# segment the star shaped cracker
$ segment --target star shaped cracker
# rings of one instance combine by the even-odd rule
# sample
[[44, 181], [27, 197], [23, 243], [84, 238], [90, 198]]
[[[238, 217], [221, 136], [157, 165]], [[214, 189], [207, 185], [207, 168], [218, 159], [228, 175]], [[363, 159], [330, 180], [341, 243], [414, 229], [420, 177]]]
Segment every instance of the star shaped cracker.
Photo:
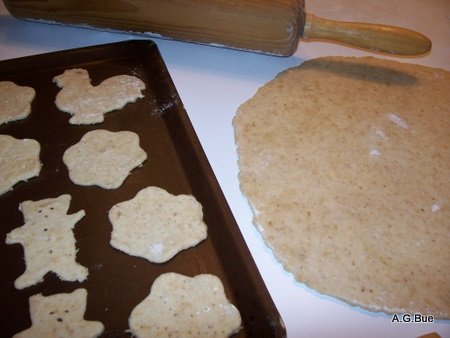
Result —
[[191, 278], [177, 273], [165, 273], [158, 277], [152, 285], [150, 294], [134, 308], [129, 318], [129, 325], [133, 334], [138, 337], [165, 337], [226, 338], [240, 330], [241, 324], [240, 314], [236, 307], [227, 300], [222, 283], [218, 277], [208, 274], [202, 274]]
[[41, 163], [39, 158], [40, 150], [40, 145], [37, 141], [30, 139], [17, 139], [8, 135], [0, 135], [0, 195], [8, 191], [17, 183], [39, 175], [41, 167]]
[[0, 101], [1, 105], [0, 112], [0, 125], [8, 122], [23, 119], [29, 115], [31, 111], [31, 103], [35, 96], [35, 90], [30, 87], [17, 85], [13, 82], [9, 81], [0, 81]]
[[104, 327], [102, 323], [98, 321], [90, 321], [84, 320], [84, 316], [86, 308], [87, 292], [85, 289], [78, 289], [70, 293], [64, 293], [45, 296], [38, 294], [30, 297], [29, 301], [32, 326], [26, 330], [20, 332], [13, 336], [13, 338], [57, 337], [74, 338], [92, 338], [97, 337], [104, 331]]
[[105, 80], [97, 86], [92, 86], [88, 71], [84, 69], [75, 68], [67, 70], [62, 74], [56, 76], [53, 80], [61, 90], [57, 95], [55, 101], [56, 106], [62, 111], [69, 113], [73, 115], [69, 121], [70, 124], [92, 124], [104, 122], [104, 114], [114, 110], [122, 109], [128, 103], [133, 102], [143, 97], [142, 91], [145, 89], [145, 84], [138, 77], [127, 75], [119, 75], [111, 77]]
[[68, 281], [82, 281], [87, 278], [88, 270], [75, 261], [76, 257], [75, 237], [72, 230], [77, 222], [86, 214], [81, 210], [74, 214], [68, 215], [67, 213], [70, 204], [71, 196], [66, 194], [55, 198], [50, 198], [37, 201], [23, 201], [19, 207], [24, 216], [25, 224], [9, 232], [6, 237], [6, 244], [13, 244], [18, 243], [23, 246], [26, 265], [26, 270], [21, 276], [17, 278], [14, 284], [17, 289], [22, 289], [42, 281], [46, 273], [53, 272], [57, 274], [60, 279]]
[[96, 185], [106, 189], [114, 189], [120, 187], [132, 170], [143, 163], [147, 159], [147, 154], [139, 145], [139, 136], [135, 133], [128, 131], [113, 132], [99, 129], [86, 133], [79, 142], [66, 150], [63, 156], [63, 160], [69, 171], [70, 179], [76, 184], [85, 186]]
[[133, 199], [119, 203], [113, 206], [109, 212], [109, 218], [113, 226], [110, 243], [114, 247], [128, 254], [145, 258], [151, 262], [160, 263], [168, 261], [180, 251], [195, 246], [207, 237], [207, 228], [203, 220], [202, 206], [193, 196], [185, 195], [173, 195], [161, 188], [155, 187], [147, 187], [139, 192]]

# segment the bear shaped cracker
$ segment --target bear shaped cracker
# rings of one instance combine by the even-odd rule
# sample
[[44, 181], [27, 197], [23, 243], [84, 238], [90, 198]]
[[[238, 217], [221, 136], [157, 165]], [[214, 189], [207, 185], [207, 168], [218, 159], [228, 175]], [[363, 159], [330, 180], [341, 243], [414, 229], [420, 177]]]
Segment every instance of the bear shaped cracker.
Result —
[[75, 237], [72, 230], [77, 222], [85, 215], [84, 209], [68, 216], [67, 212], [70, 204], [71, 196], [66, 194], [55, 198], [50, 198], [37, 201], [23, 201], [19, 207], [24, 216], [25, 224], [13, 230], [7, 234], [6, 243], [11, 244], [19, 243], [23, 246], [26, 265], [26, 270], [21, 276], [17, 278], [14, 284], [17, 289], [22, 289], [42, 281], [46, 273], [51, 271], [57, 274], [61, 280], [72, 281], [82, 281], [87, 278], [88, 270], [75, 261], [76, 257]]
[[84, 69], [75, 68], [67, 70], [62, 74], [56, 76], [53, 80], [61, 90], [57, 95], [55, 101], [56, 106], [62, 111], [73, 114], [69, 121], [70, 124], [94, 124], [104, 122], [104, 114], [115, 110], [122, 109], [126, 104], [135, 101], [143, 96], [142, 92], [145, 88], [145, 83], [135, 76], [123, 75], [119, 75], [111, 77], [105, 80], [97, 86], [92, 86], [88, 71]]
[[1, 105], [0, 112], [0, 125], [8, 122], [23, 119], [29, 115], [31, 111], [31, 103], [35, 96], [35, 91], [33, 88], [25, 86], [17, 86], [14, 82], [8, 81], [0, 81], [0, 101]]
[[86, 308], [87, 294], [86, 289], [78, 289], [70, 293], [64, 293], [45, 296], [38, 294], [30, 297], [29, 302], [32, 325], [31, 327], [13, 336], [13, 338], [59, 337], [70, 338], [68, 337], [79, 338], [92, 338], [97, 337], [104, 331], [104, 327], [102, 323], [97, 321], [88, 321], [83, 319]]
[[76, 184], [85, 186], [96, 185], [106, 189], [115, 189], [120, 187], [132, 169], [136, 168], [146, 160], [147, 156], [146, 152], [139, 146], [139, 137], [136, 133], [128, 131], [113, 132], [99, 129], [91, 131], [85, 134], [79, 142], [66, 150], [63, 156], [63, 160], [69, 171], [69, 178]]
[[193, 196], [185, 195], [174, 196], [161, 188], [155, 187], [148, 187], [141, 190], [133, 199], [119, 203], [113, 206], [109, 212], [109, 218], [113, 226], [110, 243], [114, 247], [128, 254], [145, 258], [151, 262], [160, 263], [168, 261], [180, 251], [195, 246], [207, 237], [207, 228], [203, 220], [202, 206]]
[[158, 277], [152, 285], [150, 294], [139, 304], [134, 308], [129, 318], [129, 325], [133, 334], [138, 337], [160, 337], [225, 338], [239, 331], [241, 324], [240, 314], [236, 307], [227, 300], [223, 285], [218, 277], [208, 274], [202, 274], [191, 278], [177, 273], [165, 273]]
[[40, 145], [36, 140], [28, 139], [17, 139], [8, 135], [0, 135], [0, 195], [1, 195], [8, 191], [17, 183], [39, 175], [41, 168], [41, 163], [39, 158], [40, 150]]

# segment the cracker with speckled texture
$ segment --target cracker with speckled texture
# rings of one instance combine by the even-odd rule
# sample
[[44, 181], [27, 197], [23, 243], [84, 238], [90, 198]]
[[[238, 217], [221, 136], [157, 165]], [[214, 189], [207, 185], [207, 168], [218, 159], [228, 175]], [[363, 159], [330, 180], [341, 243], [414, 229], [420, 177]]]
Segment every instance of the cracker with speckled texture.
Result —
[[113, 227], [110, 243], [113, 247], [131, 255], [145, 258], [151, 262], [160, 263], [166, 262], [182, 250], [195, 246], [207, 237], [207, 228], [203, 220], [202, 205], [191, 195], [173, 195], [161, 188], [151, 186], [141, 190], [133, 199], [116, 204], [109, 210], [109, 218]]
[[31, 139], [17, 139], [8, 135], [0, 135], [0, 196], [11, 189], [15, 184], [21, 181], [25, 181], [31, 178], [39, 175], [41, 168], [41, 164], [39, 156], [41, 147], [38, 141]]
[[66, 194], [55, 198], [49, 198], [37, 201], [25, 201], [21, 203], [19, 208], [23, 213], [25, 224], [9, 232], [6, 237], [6, 244], [22, 244], [24, 251], [26, 268], [24, 273], [16, 279], [14, 284], [17, 289], [22, 289], [43, 281], [44, 276], [49, 272], [55, 272], [61, 280], [70, 281], [84, 281], [88, 275], [88, 269], [76, 262], [76, 255], [77, 251], [73, 229], [75, 225], [85, 214], [83, 209], [74, 214], [67, 214], [71, 199], [70, 195]]
[[129, 323], [132, 333], [140, 338], [144, 337], [165, 338], [169, 337], [226, 338], [240, 330], [241, 324], [241, 318], [238, 310], [226, 297], [223, 286], [219, 278], [213, 275], [207, 274], [198, 275], [192, 278], [175, 273], [167, 273], [158, 277], [153, 283], [150, 294], [134, 308], [129, 318]]
[[0, 125], [9, 122], [24, 119], [31, 113], [31, 103], [35, 96], [35, 91], [33, 88], [26, 86], [20, 86], [10, 81], [0, 81]]
[[49, 296], [45, 296], [38, 294], [31, 296], [29, 300], [30, 310], [30, 315], [32, 323], [31, 327], [14, 335], [13, 338], [59, 337], [72, 338], [94, 338], [99, 336], [104, 331], [104, 327], [102, 323], [98, 321], [90, 321], [83, 318], [86, 310], [87, 294], [87, 289], [78, 289], [70, 293], [53, 294]]
[[99, 129], [86, 133], [78, 143], [68, 148], [64, 153], [63, 160], [69, 171], [69, 178], [76, 184], [85, 186], [96, 185], [106, 189], [115, 189], [120, 187], [133, 169], [142, 164], [147, 158], [147, 153], [139, 146], [139, 137], [136, 133], [128, 131], [111, 132], [111, 131]]
[[142, 92], [145, 88], [144, 82], [135, 76], [127, 75], [117, 75], [106, 79], [97, 86], [93, 86], [87, 70], [79, 68], [65, 70], [62, 74], [55, 76], [53, 80], [61, 90], [60, 90], [55, 99], [55, 104], [61, 111], [66, 112], [72, 115], [69, 121], [70, 124], [94, 124], [104, 122], [104, 115], [112, 111], [121, 109], [127, 104], [135, 101], [143, 96]]

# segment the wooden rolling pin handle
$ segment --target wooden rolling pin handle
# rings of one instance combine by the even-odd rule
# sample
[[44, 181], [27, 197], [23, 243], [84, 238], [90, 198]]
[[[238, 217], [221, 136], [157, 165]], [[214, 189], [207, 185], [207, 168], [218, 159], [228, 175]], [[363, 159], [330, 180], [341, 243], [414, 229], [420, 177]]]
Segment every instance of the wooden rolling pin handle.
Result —
[[310, 39], [329, 40], [354, 46], [386, 53], [408, 56], [424, 54], [431, 50], [431, 41], [425, 36], [417, 32], [403, 28], [384, 25], [350, 22], [346, 22], [330, 20], [318, 17], [310, 14], [306, 14], [303, 37], [306, 40]]

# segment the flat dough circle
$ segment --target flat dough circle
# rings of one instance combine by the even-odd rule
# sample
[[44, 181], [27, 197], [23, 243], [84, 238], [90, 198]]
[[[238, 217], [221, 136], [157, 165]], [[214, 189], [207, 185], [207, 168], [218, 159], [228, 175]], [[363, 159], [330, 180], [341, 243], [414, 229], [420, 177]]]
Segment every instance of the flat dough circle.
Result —
[[255, 96], [241, 106], [233, 122], [238, 147], [241, 188], [254, 210], [254, 221], [279, 260], [300, 281], [319, 291], [370, 310], [391, 313], [419, 313], [433, 315], [437, 318], [450, 318], [450, 73], [444, 70], [372, 58], [329, 57], [312, 60], [282, 73], [275, 79], [259, 89]]

